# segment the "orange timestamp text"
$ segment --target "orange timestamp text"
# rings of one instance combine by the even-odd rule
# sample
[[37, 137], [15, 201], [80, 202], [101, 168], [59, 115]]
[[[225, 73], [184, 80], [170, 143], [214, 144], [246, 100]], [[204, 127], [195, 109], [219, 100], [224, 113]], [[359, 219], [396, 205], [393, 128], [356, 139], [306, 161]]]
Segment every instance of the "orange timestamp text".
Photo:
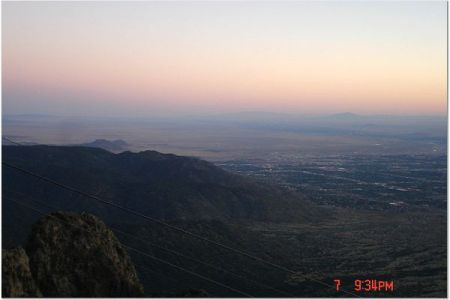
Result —
[[[384, 291], [388, 292], [390, 291], [394, 291], [394, 281], [392, 280], [388, 280], [366, 279], [357, 279], [355, 280], [354, 281], [354, 291], [361, 292], [365, 291], [366, 292], [375, 292]], [[334, 280], [335, 286], [337, 291], [339, 291], [341, 286], [341, 281], [340, 279], [336, 279]]]

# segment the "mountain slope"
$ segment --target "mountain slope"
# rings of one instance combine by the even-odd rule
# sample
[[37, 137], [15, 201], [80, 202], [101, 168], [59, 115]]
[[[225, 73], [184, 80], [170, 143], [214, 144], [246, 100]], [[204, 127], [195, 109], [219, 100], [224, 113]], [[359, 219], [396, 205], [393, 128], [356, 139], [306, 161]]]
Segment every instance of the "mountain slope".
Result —
[[[313, 219], [323, 212], [301, 196], [279, 188], [260, 184], [247, 178], [229, 173], [207, 162], [194, 158], [159, 153], [154, 151], [148, 151], [137, 153], [126, 152], [114, 154], [101, 149], [82, 147], [31, 146], [24, 147], [15, 146], [3, 146], [3, 160], [7, 162], [48, 177], [129, 208], [151, 216], [166, 219], [208, 219], [231, 220], [300, 221]], [[70, 210], [89, 210], [106, 220], [127, 217], [131, 223], [136, 219], [88, 199], [74, 195], [54, 186], [40, 181], [3, 166], [5, 194], [16, 197], [44, 199], [51, 205]]]

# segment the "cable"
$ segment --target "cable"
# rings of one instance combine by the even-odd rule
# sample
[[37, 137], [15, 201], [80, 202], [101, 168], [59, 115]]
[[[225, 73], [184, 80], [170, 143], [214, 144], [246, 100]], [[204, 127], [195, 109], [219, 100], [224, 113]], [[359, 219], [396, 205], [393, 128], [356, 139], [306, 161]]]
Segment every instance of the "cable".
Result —
[[192, 261], [206, 266], [216, 270], [217, 271], [222, 272], [243, 280], [250, 282], [255, 285], [263, 288], [272, 290], [276, 292], [285, 296], [292, 297], [296, 297], [289, 293], [280, 290], [273, 287], [248, 278], [233, 272], [224, 269], [203, 261], [197, 259], [181, 253], [155, 244], [135, 237], [130, 234], [124, 232], [114, 227], [110, 226], [113, 230], [121, 234], [126, 235], [137, 240], [144, 242], [148, 244], [153, 247], [169, 252], [181, 257], [188, 259]]
[[156, 257], [132, 247], [122, 244], [124, 247], [130, 250], [138, 253], [144, 256], [151, 258], [155, 260], [166, 264], [175, 268], [183, 271], [210, 282], [214, 283], [217, 285], [224, 287], [233, 291], [237, 293], [245, 296], [251, 298], [255, 298], [249, 294], [246, 293], [214, 280], [194, 272], [186, 269], [177, 265], [171, 263], [162, 259]]
[[143, 274], [150, 274], [150, 273], [157, 276], [161, 277], [165, 277], [167, 279], [176, 283], [179, 283], [180, 281], [180, 280], [172, 278], [165, 274], [152, 270], [149, 268], [142, 266], [140, 266], [139, 272]]
[[23, 144], [13, 141], [7, 137], [6, 136], [2, 136], [2, 138], [11, 143], [19, 146], [23, 146]]
[[[117, 242], [124, 247], [135, 252], [167, 265], [199, 278], [230, 290], [234, 292], [249, 298], [254, 298], [253, 296], [245, 292], [239, 290], [230, 286], [204, 276], [195, 272], [174, 264], [162, 259], [147, 253], [135, 248], [129, 246], [119, 241]], [[89, 230], [64, 221], [57, 218], [51, 215], [47, 215], [43, 212], [39, 210], [34, 207], [19, 201], [12, 199], [7, 198], [7, 200], [14, 202], [34, 211], [44, 216], [51, 217], [62, 223], [72, 226], [78, 229], [94, 234], [93, 232]]]
[[[172, 253], [176, 255], [206, 266], [216, 270], [217, 271], [229, 274], [237, 278], [245, 280], [263, 288], [272, 290], [276, 292], [285, 296], [291, 297], [295, 297], [294, 295], [280, 290], [273, 287], [257, 281], [248, 278], [233, 272], [203, 261], [197, 259], [179, 252], [156, 244], [140, 238], [134, 236], [121, 230], [116, 227], [109, 225], [109, 226], [114, 232], [119, 233], [132, 238], [136, 240], [144, 243], [156, 248]], [[60, 209], [57, 208], [37, 200], [33, 199], [30, 200], [42, 206], [46, 206], [46, 207], [56, 211]]]

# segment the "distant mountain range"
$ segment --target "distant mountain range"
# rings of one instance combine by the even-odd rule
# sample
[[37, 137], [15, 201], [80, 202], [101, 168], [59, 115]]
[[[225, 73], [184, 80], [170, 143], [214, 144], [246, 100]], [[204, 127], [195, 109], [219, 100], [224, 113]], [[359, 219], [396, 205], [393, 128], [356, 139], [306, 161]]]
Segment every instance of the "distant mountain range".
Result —
[[364, 116], [363, 116], [349, 112], [345, 112], [343, 113], [339, 113], [330, 115], [329, 118], [340, 120], [352, 120], [364, 118]]

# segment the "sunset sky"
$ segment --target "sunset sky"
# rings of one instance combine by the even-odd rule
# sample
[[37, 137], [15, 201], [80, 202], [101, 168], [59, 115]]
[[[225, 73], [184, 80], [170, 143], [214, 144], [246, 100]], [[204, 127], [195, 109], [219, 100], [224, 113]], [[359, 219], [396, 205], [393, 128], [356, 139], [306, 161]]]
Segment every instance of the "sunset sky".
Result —
[[2, 2], [2, 60], [3, 114], [39, 114], [138, 116], [225, 113], [244, 111], [260, 111], [310, 113], [329, 113], [349, 111], [364, 114], [446, 114], [446, 2], [388, 2], [384, 1], [326, 2], [291, 1], [287, 2], [230, 1], [219, 2]]

